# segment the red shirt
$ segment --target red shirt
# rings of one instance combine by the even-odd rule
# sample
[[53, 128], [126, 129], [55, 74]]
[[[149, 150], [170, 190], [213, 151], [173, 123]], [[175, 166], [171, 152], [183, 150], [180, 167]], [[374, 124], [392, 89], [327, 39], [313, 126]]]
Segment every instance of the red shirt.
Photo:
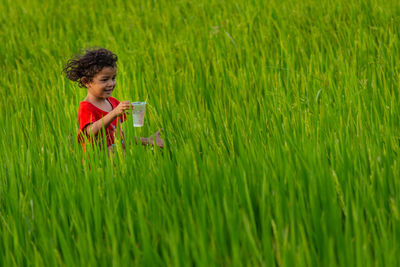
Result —
[[[82, 144], [84, 150], [85, 148], [84, 143], [84, 139], [81, 134], [83, 134], [82, 131], [86, 126], [97, 121], [109, 113], [97, 107], [91, 103], [83, 100], [80, 104], [78, 114], [79, 125], [78, 138], [78, 142]], [[126, 114], [122, 116], [118, 117], [105, 129], [106, 131], [107, 146], [114, 144], [115, 137], [118, 120], [120, 125], [126, 119]], [[106, 98], [112, 106], [112, 109], [116, 108], [116, 107], [120, 102], [116, 99], [112, 97]], [[101, 138], [103, 135], [101, 130], [95, 137], [96, 144], [97, 143], [103, 144]], [[86, 134], [87, 139], [90, 140], [90, 135]]]

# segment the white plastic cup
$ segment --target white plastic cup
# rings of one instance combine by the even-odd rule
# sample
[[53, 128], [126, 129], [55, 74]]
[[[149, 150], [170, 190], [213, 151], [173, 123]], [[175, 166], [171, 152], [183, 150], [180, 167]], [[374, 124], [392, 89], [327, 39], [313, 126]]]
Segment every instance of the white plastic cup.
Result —
[[146, 102], [131, 102], [131, 103], [134, 107], [133, 111], [132, 109], [133, 125], [135, 127], [142, 127], [144, 123], [145, 110]]

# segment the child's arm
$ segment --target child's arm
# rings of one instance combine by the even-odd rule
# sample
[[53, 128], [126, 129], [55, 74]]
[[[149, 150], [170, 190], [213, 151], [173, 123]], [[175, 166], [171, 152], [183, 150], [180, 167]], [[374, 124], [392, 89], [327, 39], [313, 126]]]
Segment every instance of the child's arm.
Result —
[[89, 135], [94, 134], [92, 135], [96, 136], [100, 130], [103, 126], [103, 124], [106, 129], [112, 122], [117, 117], [123, 115], [125, 111], [130, 110], [134, 108], [130, 103], [129, 101], [121, 101], [118, 106], [101, 119], [100, 119], [93, 123], [87, 126], [83, 129], [84, 132]]
[[[139, 139], [141, 142], [143, 146], [151, 145], [155, 145], [154, 144], [153, 136], [151, 136], [147, 138], [143, 137], [139, 137]], [[157, 131], [154, 136], [156, 141], [156, 144], [161, 148], [163, 148], [163, 140], [159, 137], [160, 131]], [[123, 141], [122, 146], [123, 150], [125, 150], [125, 137], [124, 132], [123, 132], [120, 127], [120, 139]], [[135, 135], [135, 141], [136, 145], [138, 144], [137, 139], [138, 139]], [[112, 149], [110, 145], [109, 147], [111, 149]], [[161, 130], [162, 132], [162, 129]]]
[[[148, 137], [150, 138], [139, 137], [140, 140], [144, 146], [149, 145], [153, 145], [154, 147], [154, 143], [153, 136]], [[160, 133], [160, 131], [157, 131], [154, 135], [156, 143], [160, 148], [163, 148], [163, 144], [164, 144], [163, 140], [159, 137]], [[135, 141], [137, 145], [137, 138], [135, 135]], [[162, 128], [161, 131], [163, 130]]]

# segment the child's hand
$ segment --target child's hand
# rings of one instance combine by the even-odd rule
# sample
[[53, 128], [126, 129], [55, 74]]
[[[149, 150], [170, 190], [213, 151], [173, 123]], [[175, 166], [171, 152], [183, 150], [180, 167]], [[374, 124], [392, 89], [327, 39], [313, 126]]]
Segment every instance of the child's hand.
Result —
[[113, 111], [116, 116], [120, 116], [124, 114], [126, 111], [130, 111], [131, 110], [135, 108], [133, 107], [135, 106], [131, 105], [130, 101], [123, 101], [118, 104], [118, 105]]

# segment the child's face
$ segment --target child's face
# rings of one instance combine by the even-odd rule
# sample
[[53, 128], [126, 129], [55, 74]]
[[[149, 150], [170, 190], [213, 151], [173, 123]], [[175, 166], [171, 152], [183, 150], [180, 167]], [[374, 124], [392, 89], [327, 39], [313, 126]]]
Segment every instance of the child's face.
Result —
[[104, 67], [103, 69], [94, 76], [91, 82], [85, 84], [89, 94], [93, 95], [94, 97], [102, 99], [106, 99], [111, 96], [112, 92], [113, 91], [116, 84], [115, 77], [116, 79], [116, 67]]

